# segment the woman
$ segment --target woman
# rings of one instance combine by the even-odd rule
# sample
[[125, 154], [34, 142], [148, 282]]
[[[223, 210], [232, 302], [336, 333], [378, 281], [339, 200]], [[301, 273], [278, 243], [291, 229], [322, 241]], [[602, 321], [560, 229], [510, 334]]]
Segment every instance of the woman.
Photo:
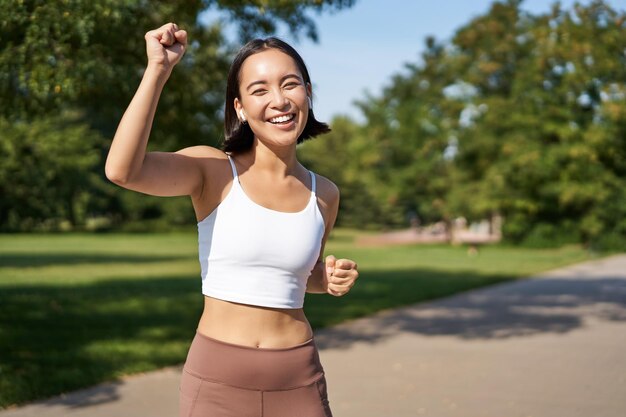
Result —
[[337, 216], [340, 192], [331, 181], [306, 169], [296, 160], [296, 145], [305, 139], [330, 130], [326, 125], [315, 120], [311, 107], [311, 83], [304, 62], [293, 48], [276, 38], [251, 41], [242, 48], [234, 60], [229, 73], [225, 109], [225, 139], [223, 151], [203, 144], [172, 152], [145, 152], [159, 96], [175, 64], [181, 59], [187, 44], [187, 33], [172, 22], [146, 34], [148, 64], [140, 85], [118, 127], [106, 161], [106, 176], [113, 182], [128, 189], [159, 196], [190, 195], [198, 221], [199, 247], [204, 308], [184, 366], [180, 386], [180, 416], [331, 417], [325, 377], [311, 327], [302, 309], [305, 292], [343, 296], [350, 290], [358, 276], [356, 262], [331, 256], [322, 259], [325, 243]]

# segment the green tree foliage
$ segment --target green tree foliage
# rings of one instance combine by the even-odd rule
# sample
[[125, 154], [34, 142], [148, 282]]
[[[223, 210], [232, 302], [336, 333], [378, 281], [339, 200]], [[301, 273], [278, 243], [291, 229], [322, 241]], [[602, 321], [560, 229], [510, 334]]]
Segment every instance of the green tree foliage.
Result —
[[45, 231], [58, 229], [68, 220], [71, 224], [84, 223], [91, 195], [103, 196], [103, 182], [94, 170], [98, 165], [101, 154], [100, 149], [103, 145], [101, 136], [92, 130], [75, 115], [63, 115], [51, 118], [39, 118], [31, 123], [18, 122], [10, 123], [0, 117], [0, 131], [3, 139], [0, 143], [0, 153], [2, 157], [0, 168], [0, 223], [5, 229], [18, 231], [37, 230]]
[[[89, 215], [112, 213], [121, 219], [132, 220], [142, 216], [186, 212], [189, 216], [175, 221], [192, 221], [194, 215], [188, 200], [160, 201], [123, 190], [100, 192], [101, 180], [105, 182], [103, 165], [107, 149], [116, 127], [139, 83], [146, 63], [144, 33], [169, 21], [175, 21], [189, 33], [190, 44], [183, 60], [175, 69], [162, 95], [148, 148], [170, 151], [191, 145], [204, 144], [218, 146], [223, 137], [222, 119], [225, 78], [236, 45], [229, 44], [222, 36], [223, 25], [205, 26], [199, 19], [200, 12], [210, 9], [221, 11], [231, 22], [239, 26], [243, 42], [250, 37], [272, 34], [281, 23], [294, 34], [304, 33], [314, 39], [318, 36], [308, 11], [320, 12], [352, 6], [354, 0], [263, 0], [254, 1], [232, 0], [208, 0], [187, 2], [124, 0], [8, 0], [0, 10], [0, 124], [5, 127], [0, 133], [0, 146], [14, 150], [11, 157], [27, 159], [10, 160], [4, 153], [0, 162], [0, 189], [19, 188], [29, 197], [19, 200], [22, 206], [13, 206], [18, 200], [3, 197], [0, 212], [0, 230], [22, 230], [38, 223], [49, 216], [64, 216], [58, 208], [67, 202], [48, 200], [61, 194], [40, 194], [29, 188], [43, 179], [30, 177], [41, 170], [15, 173], [16, 167], [42, 163], [55, 182], [45, 184], [61, 189], [74, 179], [65, 177], [53, 157], [45, 153], [38, 153], [35, 160], [24, 146], [15, 148], [21, 139], [27, 137], [32, 141], [62, 141], [62, 132], [72, 136], [67, 142], [67, 153], [79, 157], [86, 147], [100, 146], [100, 156], [95, 163], [84, 164], [77, 161], [75, 175], [84, 179], [91, 178], [95, 181], [84, 185]], [[69, 112], [77, 126], [68, 131], [48, 132], [66, 124], [65, 117]], [[79, 226], [84, 218], [67, 211], [64, 219]], [[36, 137], [26, 132], [29, 125], [41, 135]]]
[[419, 216], [428, 219], [449, 219], [452, 215], [477, 219], [499, 213], [505, 216], [504, 233], [510, 241], [538, 245], [572, 242], [593, 242], [599, 246], [626, 246], [626, 15], [614, 10], [602, 1], [595, 1], [586, 6], [578, 4], [565, 11], [556, 2], [548, 14], [532, 15], [522, 11], [518, 0], [494, 3], [489, 11], [460, 28], [449, 42], [440, 43], [428, 38], [421, 63], [407, 66], [408, 74], [396, 76], [380, 97], [362, 101], [367, 130], [373, 137], [379, 160], [372, 177], [379, 177], [376, 194], [396, 197], [395, 204], [405, 209], [416, 206]]
[[336, 221], [336, 225], [361, 228], [365, 228], [370, 225], [375, 226], [381, 222], [381, 216], [388, 214], [380, 200], [373, 191], [373, 183], [370, 174], [376, 170], [370, 169], [378, 158], [374, 152], [376, 148], [368, 145], [368, 140], [372, 137], [365, 133], [363, 128], [344, 116], [338, 116], [331, 122], [333, 130], [326, 135], [306, 141], [297, 147], [298, 159], [310, 169], [331, 179], [340, 188], [340, 214]]

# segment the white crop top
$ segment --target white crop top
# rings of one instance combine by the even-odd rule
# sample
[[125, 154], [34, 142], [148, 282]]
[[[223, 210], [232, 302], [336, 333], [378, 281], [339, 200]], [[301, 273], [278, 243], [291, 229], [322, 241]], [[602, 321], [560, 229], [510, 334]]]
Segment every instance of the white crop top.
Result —
[[299, 212], [280, 212], [257, 204], [248, 197], [241, 186], [234, 163], [228, 154], [234, 179], [230, 190], [225, 198], [208, 216], [198, 223], [199, 260], [201, 265], [202, 293], [209, 296], [233, 302], [279, 308], [299, 308], [303, 306], [307, 280], [318, 259], [325, 227], [323, 218], [317, 204], [315, 175], [310, 170], [311, 182], [311, 195], [307, 207]]

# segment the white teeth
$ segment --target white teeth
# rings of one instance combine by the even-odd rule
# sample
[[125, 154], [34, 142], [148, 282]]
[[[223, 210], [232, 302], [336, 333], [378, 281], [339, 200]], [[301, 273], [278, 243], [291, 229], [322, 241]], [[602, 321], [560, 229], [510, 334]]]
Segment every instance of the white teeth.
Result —
[[270, 122], [273, 123], [278, 123], [285, 122], [291, 120], [294, 116], [293, 114], [289, 114], [287, 115], [281, 116], [269, 119]]

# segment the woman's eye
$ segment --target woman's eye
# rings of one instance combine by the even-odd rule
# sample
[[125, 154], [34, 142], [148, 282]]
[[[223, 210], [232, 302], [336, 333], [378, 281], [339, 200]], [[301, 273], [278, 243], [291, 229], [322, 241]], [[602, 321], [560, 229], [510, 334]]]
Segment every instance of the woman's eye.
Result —
[[257, 89], [252, 92], [253, 95], [258, 95], [266, 91], [263, 89]]
[[293, 88], [299, 85], [300, 84], [295, 82], [292, 82], [285, 84], [285, 87], [288, 88]]

